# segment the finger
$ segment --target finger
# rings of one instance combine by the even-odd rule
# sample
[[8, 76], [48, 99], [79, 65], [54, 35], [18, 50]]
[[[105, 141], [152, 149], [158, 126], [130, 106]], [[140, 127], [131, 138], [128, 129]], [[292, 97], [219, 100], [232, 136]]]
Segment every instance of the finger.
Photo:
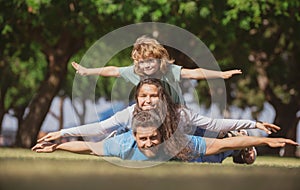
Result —
[[273, 124], [265, 124], [268, 126], [266, 126], [270, 131], [275, 132], [275, 133], [281, 129], [280, 127]]
[[79, 68], [79, 64], [75, 62], [73, 62], [71, 63], [73, 67], [77, 70]]
[[296, 142], [290, 139], [286, 139], [286, 143], [297, 146], [298, 146], [300, 145]]
[[236, 74], [241, 74], [243, 72], [240, 70], [236, 70]]
[[44, 152], [43, 149], [37, 149], [36, 151], [37, 153], [41, 153]]
[[34, 147], [33, 146], [31, 150], [35, 151], [33, 150], [44, 147], [41, 145], [43, 144], [36, 144]]
[[282, 129], [278, 126], [273, 124], [269, 124], [273, 129], [279, 130]]
[[273, 128], [270, 129], [270, 130], [275, 133], [279, 131], [278, 130]]
[[47, 136], [45, 136], [37, 140], [37, 142], [41, 142], [44, 141], [45, 138], [47, 138]]
[[46, 140], [48, 137], [48, 135], [45, 136], [37, 140], [37, 142], [48, 141]]
[[270, 135], [271, 133], [272, 135], [272, 131], [267, 128], [264, 128], [264, 130], [266, 133]]

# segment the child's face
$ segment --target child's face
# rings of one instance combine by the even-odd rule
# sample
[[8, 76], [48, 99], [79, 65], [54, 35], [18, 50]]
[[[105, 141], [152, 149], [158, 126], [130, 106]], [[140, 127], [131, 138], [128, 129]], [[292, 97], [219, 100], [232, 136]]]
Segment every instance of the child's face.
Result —
[[156, 75], [160, 68], [160, 60], [158, 59], [151, 58], [147, 59], [138, 61], [138, 66], [141, 72], [146, 75], [149, 76]]

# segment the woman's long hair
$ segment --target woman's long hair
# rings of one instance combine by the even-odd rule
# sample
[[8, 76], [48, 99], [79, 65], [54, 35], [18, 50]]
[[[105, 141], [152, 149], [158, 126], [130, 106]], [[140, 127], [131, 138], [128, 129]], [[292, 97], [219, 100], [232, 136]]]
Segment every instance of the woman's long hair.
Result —
[[[156, 86], [158, 90], [159, 102], [157, 107], [156, 110], [160, 117], [162, 121], [163, 121], [162, 126], [165, 131], [163, 134], [163, 139], [167, 139], [170, 138], [177, 128], [179, 123], [179, 119], [177, 110], [179, 106], [178, 104], [173, 103], [170, 97], [165, 90], [160, 80], [159, 79], [151, 78], [147, 78], [140, 81], [136, 88], [135, 99], [137, 103], [138, 101], [138, 97], [140, 90], [143, 85], [152, 85]], [[134, 115], [142, 110], [141, 109], [137, 104], [135, 107], [134, 111]]]
[[138, 97], [140, 90], [143, 85], [153, 85], [157, 87], [158, 91], [159, 101], [158, 105], [153, 113], [155, 113], [159, 116], [161, 123], [159, 131], [160, 131], [162, 135], [162, 139], [165, 144], [165, 151], [169, 154], [174, 155], [172, 154], [176, 153], [174, 158], [186, 161], [191, 159], [191, 149], [187, 146], [189, 141], [185, 133], [186, 130], [189, 130], [189, 126], [183, 126], [182, 125], [183, 129], [178, 129], [179, 122], [181, 118], [180, 114], [179, 109], [181, 105], [173, 103], [169, 95], [165, 90], [160, 80], [155, 78], [147, 78], [140, 81], [140, 82], [136, 88], [135, 99], [137, 103], [134, 110], [133, 115], [135, 115], [143, 110], [138, 106]]

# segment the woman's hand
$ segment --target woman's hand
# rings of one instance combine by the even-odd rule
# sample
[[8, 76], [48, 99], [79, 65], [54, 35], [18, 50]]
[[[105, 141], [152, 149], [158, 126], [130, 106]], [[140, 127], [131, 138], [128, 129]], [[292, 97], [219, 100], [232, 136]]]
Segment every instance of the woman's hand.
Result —
[[280, 127], [276, 125], [264, 122], [257, 121], [256, 124], [256, 128], [257, 128], [264, 131], [268, 134], [271, 134], [272, 132], [276, 132], [281, 129], [280, 128]]
[[61, 138], [61, 134], [60, 131], [55, 131], [57, 132], [51, 132], [46, 135], [43, 137], [37, 140], [37, 142], [41, 142], [43, 141], [47, 142]]

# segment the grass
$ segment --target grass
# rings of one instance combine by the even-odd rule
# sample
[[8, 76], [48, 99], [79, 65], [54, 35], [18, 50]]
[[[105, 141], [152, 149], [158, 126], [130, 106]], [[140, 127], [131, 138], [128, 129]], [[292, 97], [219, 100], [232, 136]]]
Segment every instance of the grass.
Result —
[[141, 189], [145, 190], [152, 189], [170, 189], [174, 190], [179, 189], [238, 189], [300, 189], [300, 183], [298, 182], [300, 175], [300, 159], [292, 158], [268, 157], [262, 157], [260, 155], [254, 165], [243, 165], [233, 164], [231, 158], [226, 159], [223, 164], [191, 163], [176, 162], [156, 163], [156, 166], [145, 168], [129, 168], [118, 166], [123, 164], [136, 166], [145, 162], [122, 161], [116, 158], [100, 158], [95, 156], [76, 154], [60, 151], [51, 154], [37, 153], [24, 149], [0, 148], [0, 190], [27, 189], [41, 189], [45, 190], [50, 189], [79, 189], [83, 190], [88, 189]]

